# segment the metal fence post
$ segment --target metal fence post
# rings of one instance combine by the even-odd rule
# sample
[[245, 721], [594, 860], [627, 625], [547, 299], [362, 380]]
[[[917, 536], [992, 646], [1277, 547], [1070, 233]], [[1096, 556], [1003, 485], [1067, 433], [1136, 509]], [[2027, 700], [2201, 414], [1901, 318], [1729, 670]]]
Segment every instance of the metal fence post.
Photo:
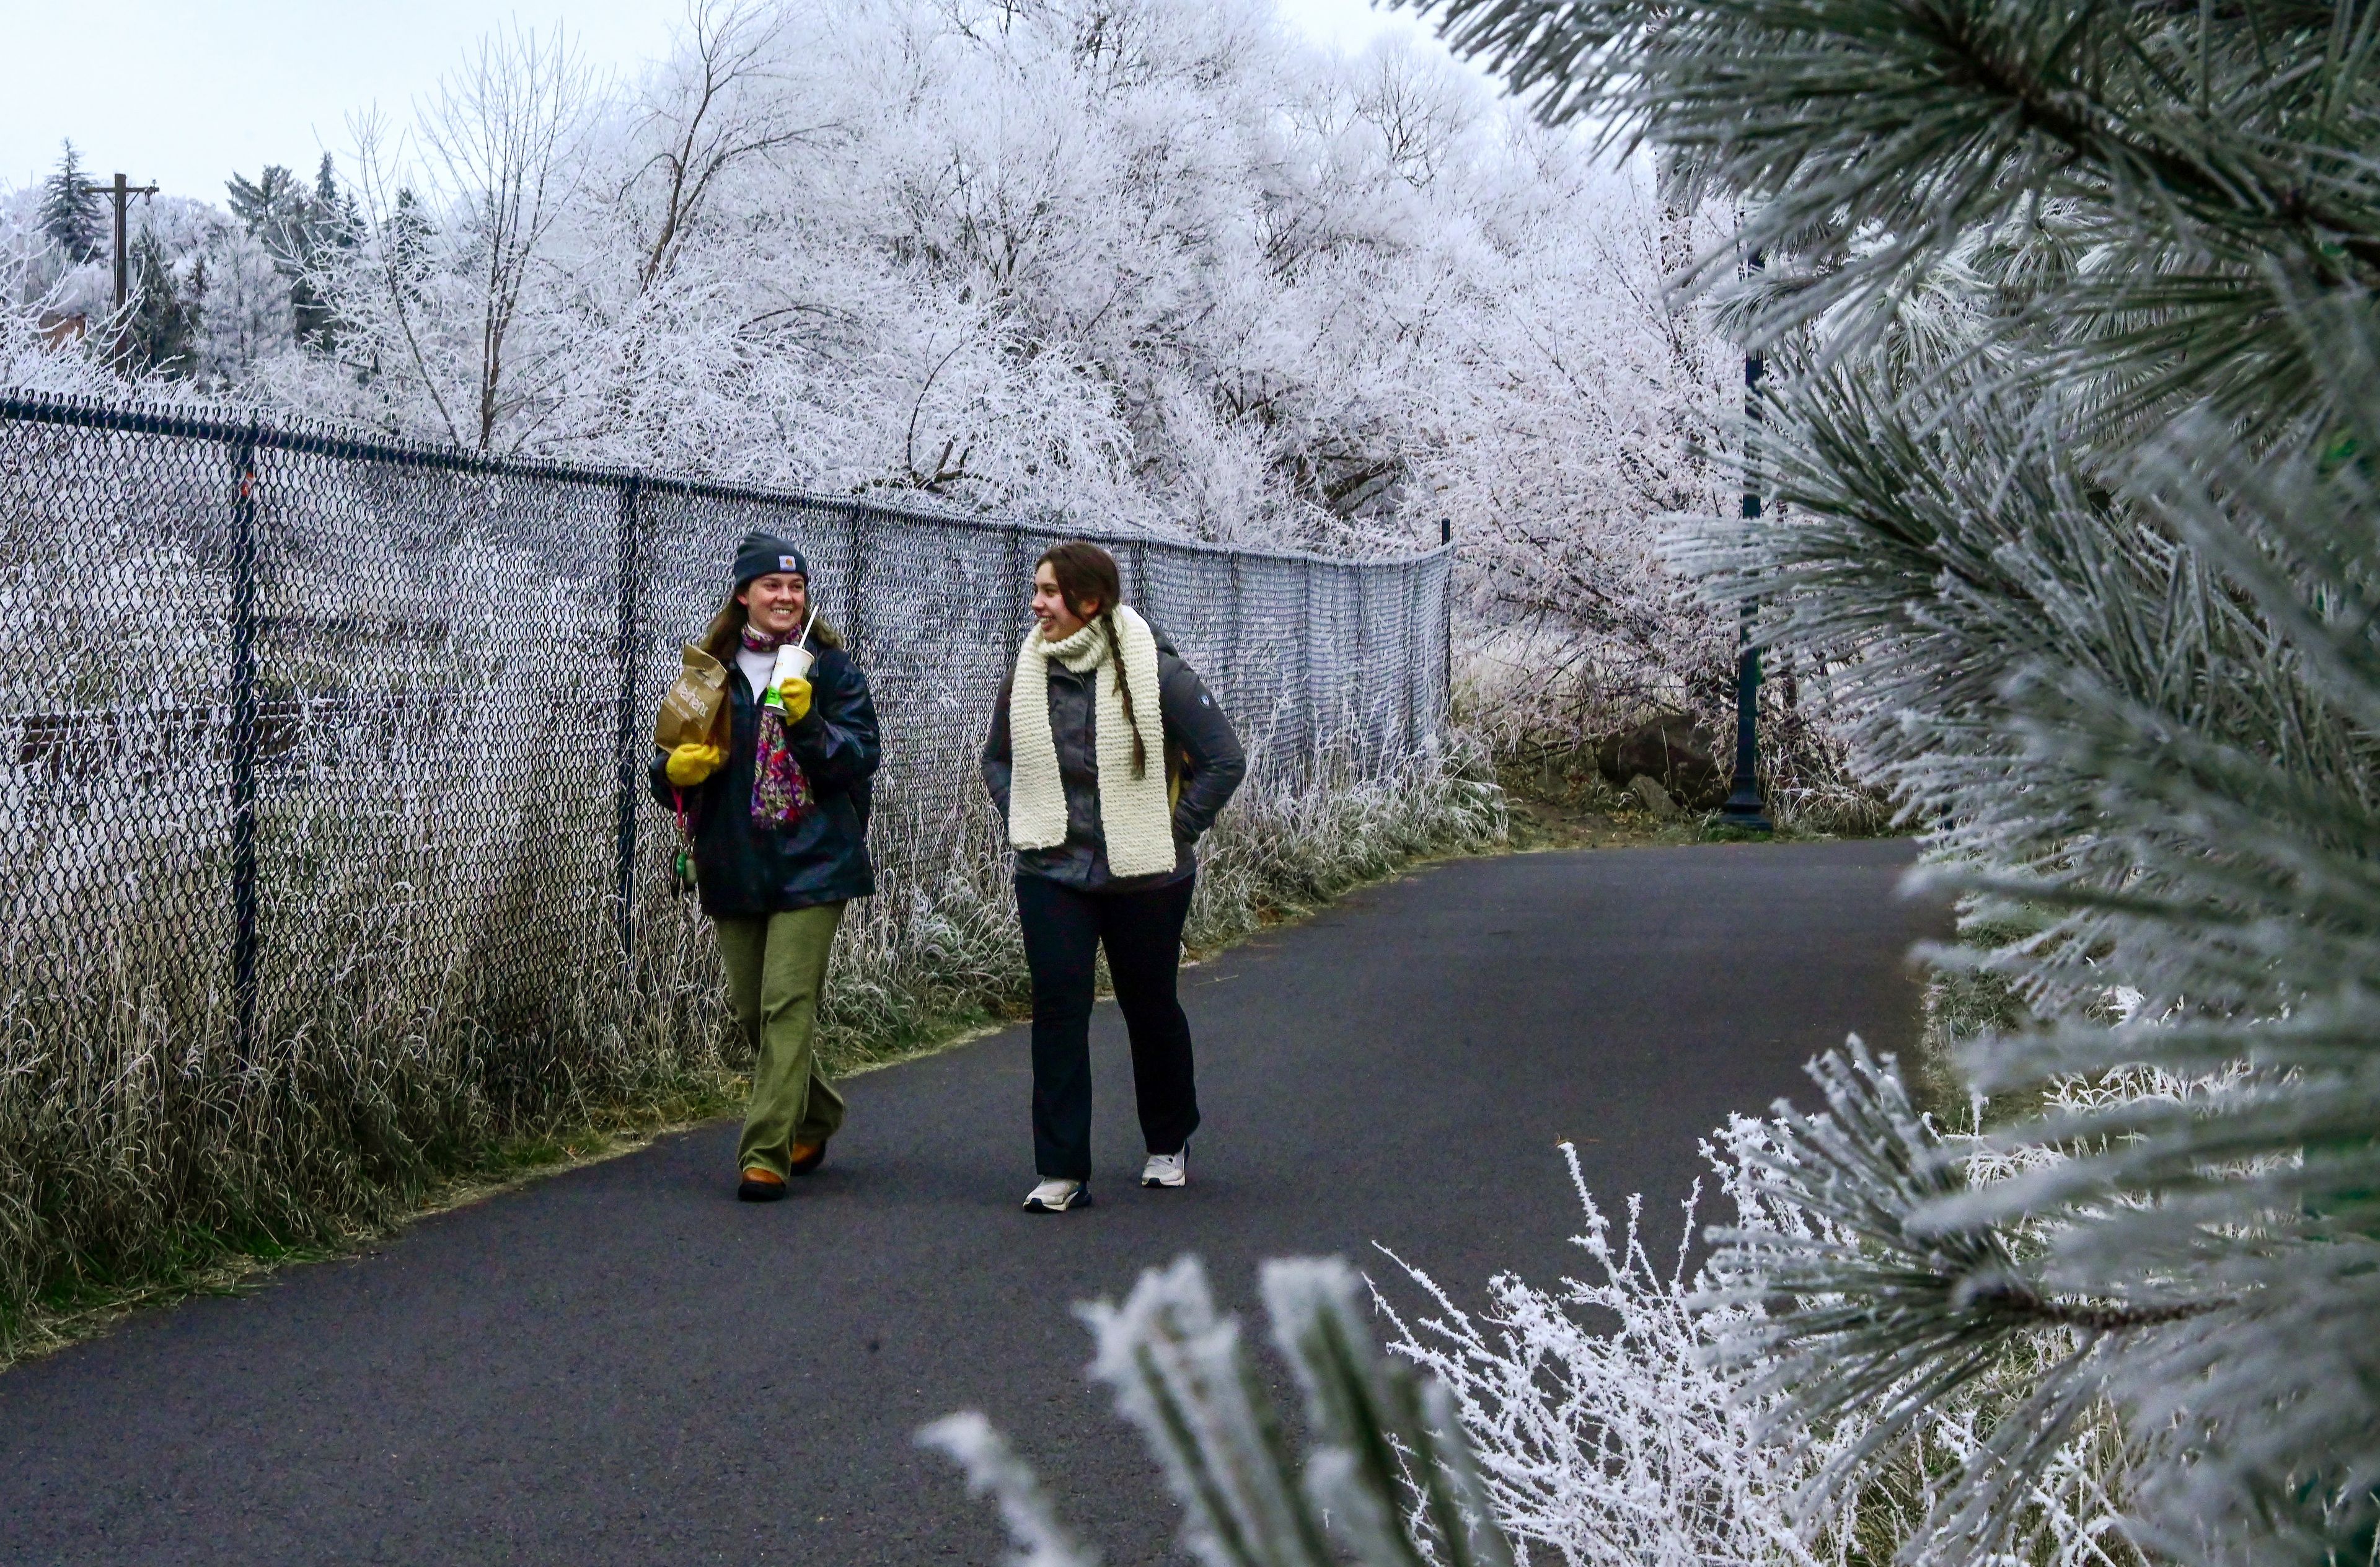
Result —
[[252, 419], [237, 450], [237, 484], [233, 506], [229, 759], [231, 773], [232, 981], [236, 1058], [244, 1063], [253, 1058], [259, 984], [257, 819], [258, 712], [255, 643], [257, 621], [256, 462], [261, 426]]
[[1354, 578], [1354, 709], [1359, 743], [1372, 754], [1358, 763], [1366, 777], [1380, 768], [1380, 753], [1388, 749], [1388, 738], [1380, 738], [1378, 747], [1373, 748], [1373, 720], [1379, 716], [1371, 704], [1371, 578], [1362, 566], [1343, 566]]
[[1404, 635], [1396, 639], [1404, 650], [1396, 661], [1404, 666], [1404, 700], [1400, 729], [1404, 729], [1404, 755], [1409, 758], [1421, 748], [1421, 638], [1413, 635], [1422, 613], [1414, 603], [1414, 591], [1421, 576], [1421, 562], [1408, 560], [1397, 567], [1398, 588], [1404, 598], [1404, 611], [1400, 615]]
[[1238, 701], [1243, 686], [1244, 653], [1245, 632], [1245, 616], [1242, 563], [1239, 552], [1233, 549], [1229, 555], [1229, 571], [1232, 595], [1231, 633], [1231, 650], [1226, 675], [1234, 709], [1243, 705]]
[[846, 643], [856, 656], [864, 650], [864, 636], [862, 626], [863, 593], [862, 587], [866, 563], [866, 535], [864, 529], [864, 506], [854, 502], [848, 507], [847, 569], [845, 626], [842, 629]]
[[1452, 701], [1452, 638], [1454, 565], [1451, 518], [1441, 518], [1441, 553], [1438, 574], [1439, 597], [1442, 668], [1439, 709], [1435, 718], [1441, 730], [1451, 723]]
[[1011, 658], [1020, 656], [1013, 640], [1021, 628], [1029, 609], [1029, 593], [1025, 586], [1024, 566], [1025, 525], [1021, 521], [1011, 525], [1008, 535], [1008, 601], [1012, 606], [1009, 623], [1002, 628], [1002, 651]]
[[1299, 676], [1305, 734], [1298, 764], [1302, 780], [1310, 783], [1319, 770], [1321, 713], [1314, 685], [1314, 565], [1310, 560], [1301, 563], [1300, 577], [1302, 602], [1299, 650]]
[[615, 553], [617, 601], [614, 654], [617, 673], [616, 768], [616, 912], [624, 977], [634, 980], [634, 898], [637, 849], [637, 761], [635, 722], [637, 707], [640, 478], [632, 476], [621, 486], [617, 503]]

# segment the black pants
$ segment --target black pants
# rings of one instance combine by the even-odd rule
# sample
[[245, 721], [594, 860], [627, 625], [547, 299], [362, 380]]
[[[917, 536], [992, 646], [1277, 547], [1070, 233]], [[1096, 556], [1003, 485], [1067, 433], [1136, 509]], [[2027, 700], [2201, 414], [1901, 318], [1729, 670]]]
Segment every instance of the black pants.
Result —
[[1097, 950], [1104, 942], [1115, 993], [1129, 1033], [1140, 1120], [1148, 1152], [1178, 1153], [1199, 1123], [1194, 1082], [1191, 1034], [1176, 994], [1181, 937], [1195, 878], [1144, 892], [1109, 894], [1086, 893], [1047, 878], [1019, 874], [1014, 882], [1032, 985], [1033, 1124], [1037, 1172], [1044, 1178], [1089, 1179], [1092, 1091], [1088, 1042]]

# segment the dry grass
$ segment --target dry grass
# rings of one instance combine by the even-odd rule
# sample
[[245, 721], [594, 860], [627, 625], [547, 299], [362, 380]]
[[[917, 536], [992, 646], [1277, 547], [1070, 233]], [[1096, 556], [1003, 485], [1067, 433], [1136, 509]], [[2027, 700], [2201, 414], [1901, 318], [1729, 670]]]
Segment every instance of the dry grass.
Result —
[[1657, 815], [1633, 792], [1615, 787], [1598, 770], [1593, 746], [1572, 741], [1560, 743], [1530, 742], [1496, 753], [1494, 771], [1510, 805], [1512, 846], [1521, 851], [1672, 845], [1762, 838], [1792, 842], [1888, 835], [1899, 831], [1888, 803], [1871, 792], [1848, 784], [1773, 790], [1767, 801], [1774, 826], [1768, 834], [1745, 834], [1716, 812], [1680, 812], [1668, 817]]
[[[632, 1148], [662, 1129], [725, 1113], [740, 1098], [739, 1055], [707, 920], [654, 880], [637, 923], [633, 968], [623, 966], [611, 905], [555, 899], [549, 845], [566, 823], [539, 820], [511, 857], [455, 856], [431, 823], [398, 824], [371, 853], [310, 860], [294, 850], [266, 867], [269, 892], [304, 899], [311, 916], [277, 949], [254, 1049], [238, 1054], [222, 972], [188, 957], [221, 943], [160, 917], [155, 877], [137, 917], [91, 918], [100, 933], [39, 971], [13, 971], [0, 1007], [0, 1365], [93, 1329], [139, 1301], [232, 1286], [260, 1266], [347, 1249], [419, 1212], [540, 1171]], [[1303, 788], [1258, 774], [1208, 840], [1188, 941], [1206, 951], [1423, 856], [1500, 844], [1508, 824], [1501, 796], [1466, 748], [1365, 780], [1342, 764]], [[1026, 993], [1023, 957], [991, 818], [980, 811], [961, 826], [957, 850], [929, 881], [894, 873], [844, 925], [822, 1021], [822, 1050], [840, 1073], [929, 1050], [1019, 1007]], [[273, 841], [304, 845], [303, 823], [283, 823]]]

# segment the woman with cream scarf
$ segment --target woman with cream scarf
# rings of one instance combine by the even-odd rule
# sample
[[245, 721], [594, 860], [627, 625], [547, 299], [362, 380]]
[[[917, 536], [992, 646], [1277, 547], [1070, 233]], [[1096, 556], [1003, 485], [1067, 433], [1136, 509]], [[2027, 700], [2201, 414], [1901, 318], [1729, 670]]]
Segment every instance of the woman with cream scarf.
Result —
[[1141, 1184], [1160, 1190], [1186, 1185], [1186, 1142], [1198, 1124], [1190, 1031], [1176, 994], [1182, 932], [1196, 880], [1196, 844], [1245, 776], [1245, 759], [1232, 729], [1196, 674], [1122, 598], [1117, 563], [1097, 545], [1077, 541], [1056, 545], [1037, 563], [1032, 605], [1035, 622], [995, 710], [982, 761], [987, 784], [1009, 825], [1020, 921], [1032, 978], [1035, 1151], [1039, 1182], [1023, 1203], [1027, 1211], [1062, 1212], [1089, 1204], [1091, 1101], [1088, 1037], [1097, 951], [1103, 945], [1131, 1042], [1138, 1111], [1148, 1154]]

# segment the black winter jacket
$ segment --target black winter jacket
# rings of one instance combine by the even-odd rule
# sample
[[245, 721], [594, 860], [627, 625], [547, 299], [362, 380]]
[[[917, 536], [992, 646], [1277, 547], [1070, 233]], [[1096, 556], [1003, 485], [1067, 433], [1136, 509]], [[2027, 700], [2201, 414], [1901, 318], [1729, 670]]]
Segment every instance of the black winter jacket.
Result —
[[[1169, 884], [1196, 871], [1195, 841], [1209, 828], [1245, 776], [1247, 762], [1229, 721], [1192, 669], [1160, 635], [1158, 640], [1163, 756], [1169, 783], [1176, 791], [1172, 820], [1178, 860], [1172, 871], [1119, 880], [1109, 869], [1099, 812], [1095, 677], [1108, 675], [1108, 665], [1079, 674], [1052, 661], [1048, 666], [1051, 730], [1067, 804], [1068, 830], [1064, 843], [1051, 848], [1016, 851], [1017, 873], [1045, 877], [1087, 892], [1134, 892]], [[1012, 765], [1008, 686], [1002, 686], [982, 757], [983, 776], [1004, 821], [1009, 810]]]
[[[810, 674], [813, 692], [811, 710], [788, 730], [788, 743], [814, 794], [812, 808], [789, 828], [754, 822], [750, 811], [760, 712], [757, 696], [735, 662], [729, 661], [728, 696], [733, 714], [733, 741], [726, 764], [703, 784], [683, 792], [703, 911], [715, 917], [764, 916], [870, 895], [876, 890], [866, 839], [873, 777], [881, 759], [877, 721], [866, 679], [839, 646], [821, 649]], [[666, 753], [657, 753], [649, 770], [654, 797], [667, 809], [677, 793], [665, 775]]]

